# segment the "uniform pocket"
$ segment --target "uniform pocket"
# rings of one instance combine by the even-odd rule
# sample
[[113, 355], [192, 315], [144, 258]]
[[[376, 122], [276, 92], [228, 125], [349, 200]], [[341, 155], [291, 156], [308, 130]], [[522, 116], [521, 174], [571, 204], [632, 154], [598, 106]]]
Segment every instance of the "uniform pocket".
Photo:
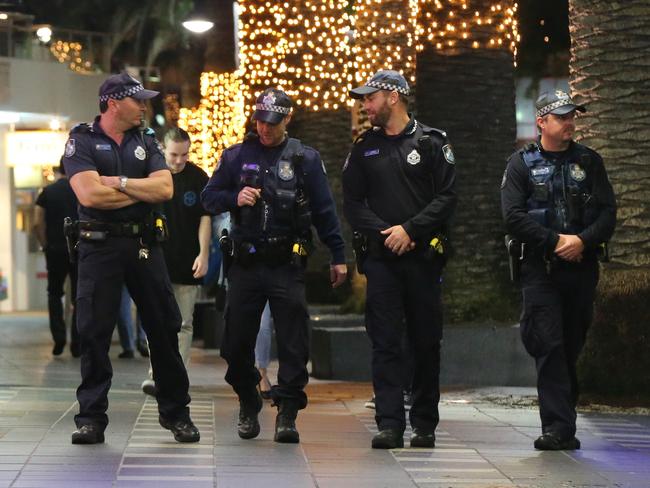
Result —
[[523, 345], [528, 353], [536, 358], [546, 355], [563, 344], [562, 333], [562, 322], [561, 305], [556, 292], [537, 288], [526, 288], [523, 293], [524, 297], [524, 307], [520, 323], [520, 331]]

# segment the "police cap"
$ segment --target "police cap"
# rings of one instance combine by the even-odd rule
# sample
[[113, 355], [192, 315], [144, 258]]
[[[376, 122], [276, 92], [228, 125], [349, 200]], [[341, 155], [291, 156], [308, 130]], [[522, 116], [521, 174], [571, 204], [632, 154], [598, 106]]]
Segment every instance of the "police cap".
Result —
[[257, 97], [255, 109], [252, 118], [255, 120], [269, 123], [274, 125], [279, 123], [291, 112], [292, 102], [288, 95], [284, 91], [273, 88], [267, 88]]
[[569, 95], [565, 91], [557, 90], [554, 92], [546, 92], [541, 94], [535, 102], [536, 110], [536, 116], [541, 117], [548, 114], [564, 115], [575, 110], [582, 112], [586, 111], [584, 106], [575, 104]]
[[100, 102], [105, 102], [110, 99], [121, 100], [127, 97], [131, 97], [137, 100], [144, 100], [152, 98], [160, 94], [158, 91], [148, 90], [143, 87], [142, 83], [124, 71], [123, 73], [113, 75], [106, 79], [99, 89], [99, 98]]
[[407, 96], [410, 94], [410, 89], [407, 81], [399, 72], [392, 70], [380, 70], [375, 73], [364, 85], [350, 90], [350, 96], [356, 99], [360, 99], [367, 95], [375, 92], [381, 90], [396, 91], [401, 94]]

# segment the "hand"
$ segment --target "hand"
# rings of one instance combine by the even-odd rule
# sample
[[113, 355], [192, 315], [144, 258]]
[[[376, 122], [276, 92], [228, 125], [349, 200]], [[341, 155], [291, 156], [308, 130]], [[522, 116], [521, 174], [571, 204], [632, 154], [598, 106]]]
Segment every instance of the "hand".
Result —
[[415, 247], [415, 244], [401, 225], [397, 225], [381, 231], [381, 234], [387, 236], [385, 240], [384, 245], [394, 253], [398, 255], [401, 255], [411, 250]]
[[206, 275], [208, 268], [208, 256], [206, 253], [205, 255], [199, 254], [195, 259], [192, 268], [194, 278], [201, 278]]
[[100, 176], [100, 182], [105, 186], [119, 190], [120, 186], [120, 177], [118, 176]]
[[333, 265], [330, 265], [330, 281], [332, 285], [332, 288], [336, 288], [344, 283], [347, 277], [347, 268], [346, 264], [337, 264]]
[[248, 206], [254, 206], [257, 200], [261, 195], [261, 190], [247, 186], [246, 185], [239, 193], [237, 197], [237, 204], [239, 207]]
[[576, 235], [572, 235], [560, 234], [558, 242], [554, 251], [555, 254], [562, 259], [572, 262], [580, 262], [582, 259], [582, 253], [584, 250], [584, 242]]

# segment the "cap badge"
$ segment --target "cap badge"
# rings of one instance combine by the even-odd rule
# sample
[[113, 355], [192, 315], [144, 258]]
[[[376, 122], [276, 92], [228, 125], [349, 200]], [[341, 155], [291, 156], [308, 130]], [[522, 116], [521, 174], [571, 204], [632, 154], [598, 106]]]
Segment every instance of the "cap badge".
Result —
[[275, 105], [276, 99], [275, 95], [272, 93], [267, 93], [263, 98], [262, 103], [265, 105]]
[[72, 157], [75, 153], [76, 152], [75, 139], [68, 139], [68, 141], [66, 142], [64, 154], [66, 158]]
[[294, 175], [294, 170], [292, 165], [290, 161], [282, 160], [278, 162], [278, 175], [281, 180], [285, 181], [289, 181], [293, 179]]
[[586, 173], [584, 169], [579, 166], [581, 165], [575, 164], [571, 164], [569, 168], [570, 170], [570, 175], [572, 179], [578, 182], [584, 181], [586, 177]]
[[569, 95], [565, 92], [561, 90], [556, 90], [555, 92], [555, 96], [559, 99], [564, 100], [568, 100], [570, 99]]
[[144, 160], [146, 157], [146, 152], [144, 148], [142, 146], [138, 145], [134, 151], [134, 154], [136, 158], [140, 160]]
[[421, 159], [421, 157], [419, 153], [418, 153], [416, 149], [414, 149], [408, 154], [407, 158], [407, 162], [412, 165], [414, 165], [420, 163]]

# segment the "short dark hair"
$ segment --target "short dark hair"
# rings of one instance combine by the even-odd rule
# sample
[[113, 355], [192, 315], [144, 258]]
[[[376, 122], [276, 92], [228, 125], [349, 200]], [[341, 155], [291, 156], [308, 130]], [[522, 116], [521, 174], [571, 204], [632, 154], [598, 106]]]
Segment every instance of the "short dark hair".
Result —
[[166, 145], [169, 142], [178, 142], [176, 143], [185, 142], [190, 142], [190, 137], [188, 132], [183, 129], [178, 127], [174, 127], [166, 132], [163, 140]]
[[406, 109], [408, 111], [410, 103], [410, 96], [402, 94], [403, 93], [398, 93], [399, 97], [399, 100], [402, 102]]
[[108, 109], [108, 101], [100, 101], [99, 104], [99, 108], [101, 114], [105, 113]]

